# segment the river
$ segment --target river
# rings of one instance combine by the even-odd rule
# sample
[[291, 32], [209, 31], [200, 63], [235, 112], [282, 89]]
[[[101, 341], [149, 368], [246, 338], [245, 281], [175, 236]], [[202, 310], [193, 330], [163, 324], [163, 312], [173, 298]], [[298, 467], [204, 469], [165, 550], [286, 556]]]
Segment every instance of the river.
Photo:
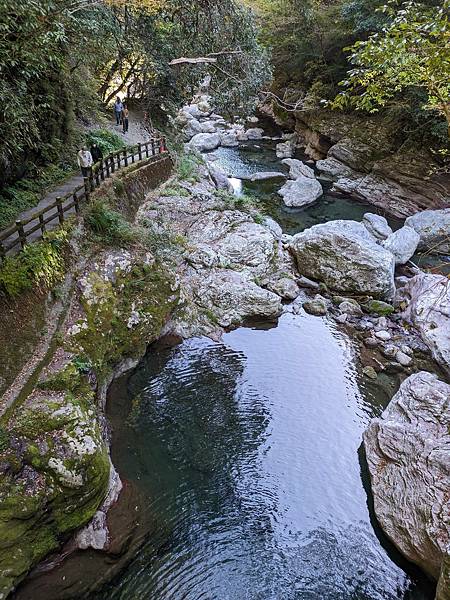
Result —
[[[126, 542], [119, 552], [127, 557], [120, 572], [97, 593], [84, 593], [94, 580], [108, 579], [114, 556], [102, 560], [96, 553], [75, 555], [64, 568], [25, 585], [17, 600], [81, 598], [100, 600], [433, 600], [435, 586], [404, 560], [384, 537], [374, 518], [361, 438], [369, 419], [380, 414], [399, 385], [398, 376], [380, 375], [375, 383], [361, 377], [355, 366], [353, 341], [330, 320], [287, 312], [275, 323], [254, 324], [225, 334], [221, 343], [198, 337], [176, 345], [154, 345], [134, 372], [111, 387], [107, 415], [112, 426], [112, 457], [130, 495], [125, 513], [136, 511], [133, 534], [139, 543]], [[274, 186], [244, 187], [243, 191], [255, 196], [289, 234], [320, 222], [338, 218], [360, 219], [371, 208], [327, 191], [320, 202], [304, 210], [288, 210], [276, 199]], [[276, 159], [272, 148], [220, 149], [214, 153], [216, 162], [236, 179], [251, 172], [284, 168]]]

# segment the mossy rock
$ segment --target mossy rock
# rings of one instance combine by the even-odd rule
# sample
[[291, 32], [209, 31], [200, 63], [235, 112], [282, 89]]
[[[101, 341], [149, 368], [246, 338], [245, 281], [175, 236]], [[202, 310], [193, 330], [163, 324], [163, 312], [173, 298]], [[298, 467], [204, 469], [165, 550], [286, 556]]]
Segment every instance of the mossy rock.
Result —
[[388, 303], [378, 300], [373, 299], [366, 303], [364, 307], [368, 312], [377, 314], [381, 316], [387, 316], [393, 313], [395, 310], [394, 306]]
[[26, 575], [30, 569], [50, 552], [56, 550], [72, 531], [86, 524], [99, 508], [106, 494], [109, 480], [110, 463], [107, 450], [100, 431], [93, 404], [89, 402], [86, 396], [79, 397], [69, 392], [44, 391], [37, 389], [32, 393], [23, 406], [1, 427], [7, 432], [9, 447], [1, 456], [3, 474], [0, 480], [0, 593], [6, 596]]

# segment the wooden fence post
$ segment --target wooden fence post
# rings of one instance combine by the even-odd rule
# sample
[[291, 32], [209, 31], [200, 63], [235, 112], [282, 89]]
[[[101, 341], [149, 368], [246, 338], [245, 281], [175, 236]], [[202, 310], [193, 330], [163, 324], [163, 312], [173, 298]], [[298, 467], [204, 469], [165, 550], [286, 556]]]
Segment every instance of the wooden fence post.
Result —
[[106, 157], [105, 161], [106, 177], [107, 178], [111, 177], [110, 176], [110, 170], [109, 161], [109, 157]]
[[81, 212], [80, 211], [79, 199], [76, 192], [77, 191], [73, 192], [73, 198], [75, 211], [77, 215]]
[[114, 153], [113, 153], [109, 156], [111, 156], [111, 172], [113, 173], [115, 172], [115, 168]]
[[146, 142], [145, 145], [146, 158], [150, 157], [149, 156], [149, 150], [148, 146], [149, 142]]
[[4, 242], [0, 242], [0, 260], [3, 260], [6, 255], [5, 249], [3, 243]]
[[123, 151], [124, 157], [124, 166], [127, 167], [128, 165], [127, 148], [125, 147]]
[[96, 166], [95, 175], [96, 187], [99, 187], [100, 185], [100, 179], [99, 166], [100, 168], [99, 162]]
[[57, 196], [56, 199], [58, 215], [58, 219], [60, 224], [62, 225], [64, 221], [64, 214], [62, 204], [62, 198], [59, 196]]
[[24, 248], [26, 243], [26, 237], [24, 229], [21, 220], [16, 220], [16, 224], [19, 240], [22, 248]]
[[84, 189], [85, 193], [86, 201], [89, 201], [90, 196], [90, 192], [89, 183], [87, 178], [84, 178]]
[[142, 159], [142, 148], [141, 143], [138, 143], [138, 156], [140, 162]]
[[135, 161], [135, 150], [134, 146], [132, 146], [131, 151], [131, 158], [133, 164]]
[[165, 152], [167, 150], [166, 143], [166, 138], [164, 136], [161, 138], [162, 144], [162, 152]]
[[152, 148], [152, 155], [155, 155], [156, 151], [155, 153], [155, 142], [152, 138], [151, 144]]
[[104, 167], [104, 163], [103, 159], [101, 159], [99, 164], [100, 176], [102, 181], [106, 180], [105, 179]]
[[42, 213], [41, 215], [40, 213], [39, 218], [40, 227], [42, 234], [44, 234], [46, 230], [44, 221], [44, 217]]

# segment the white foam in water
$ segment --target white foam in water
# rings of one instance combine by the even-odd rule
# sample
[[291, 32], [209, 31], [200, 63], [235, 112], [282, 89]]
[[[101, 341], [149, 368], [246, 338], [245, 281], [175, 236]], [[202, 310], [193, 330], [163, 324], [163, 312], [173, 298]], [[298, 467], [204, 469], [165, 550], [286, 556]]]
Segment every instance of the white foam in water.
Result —
[[242, 180], [237, 178], [231, 177], [227, 179], [231, 185], [233, 189], [233, 193], [236, 197], [242, 194]]

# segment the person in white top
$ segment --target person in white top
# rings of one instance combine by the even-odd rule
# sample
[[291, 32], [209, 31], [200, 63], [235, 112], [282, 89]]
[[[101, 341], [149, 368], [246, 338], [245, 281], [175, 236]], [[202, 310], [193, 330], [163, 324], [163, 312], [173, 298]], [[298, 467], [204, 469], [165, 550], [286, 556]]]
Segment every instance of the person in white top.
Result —
[[80, 168], [83, 176], [85, 178], [89, 177], [92, 171], [93, 159], [91, 154], [87, 147], [83, 145], [83, 148], [77, 153], [78, 163]]

